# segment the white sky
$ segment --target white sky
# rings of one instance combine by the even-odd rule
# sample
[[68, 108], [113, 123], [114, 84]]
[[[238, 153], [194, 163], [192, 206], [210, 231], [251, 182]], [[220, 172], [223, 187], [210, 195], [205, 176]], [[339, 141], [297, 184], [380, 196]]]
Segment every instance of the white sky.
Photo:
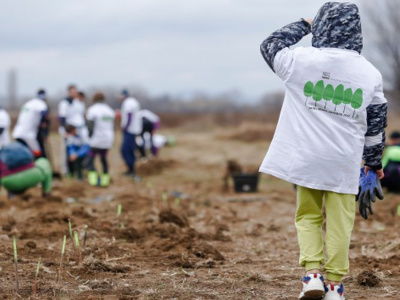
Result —
[[[266, 92], [282, 89], [282, 85], [264, 62], [259, 52], [259, 45], [272, 31], [300, 18], [313, 17], [325, 1], [317, 0], [161, 0], [0, 0], [0, 71], [0, 95], [6, 95], [6, 73], [11, 67], [18, 70], [19, 94], [28, 95], [34, 93], [38, 87], [46, 87], [51, 94], [63, 90], [68, 83], [76, 83], [83, 88], [93, 85], [113, 84], [123, 87], [133, 83], [143, 86], [152, 94], [168, 93], [183, 94], [201, 90], [211, 93], [218, 93], [234, 89], [242, 92], [247, 101], [256, 100]], [[310, 43], [309, 38], [304, 44]]]

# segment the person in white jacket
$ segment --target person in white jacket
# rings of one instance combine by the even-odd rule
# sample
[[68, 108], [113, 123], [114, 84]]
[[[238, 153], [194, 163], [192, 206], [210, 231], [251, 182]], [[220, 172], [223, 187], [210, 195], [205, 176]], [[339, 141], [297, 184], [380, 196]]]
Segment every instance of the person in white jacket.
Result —
[[47, 122], [48, 112], [48, 106], [46, 102], [46, 92], [43, 90], [39, 90], [36, 97], [26, 102], [22, 107], [18, 116], [17, 122], [14, 128], [13, 133], [13, 138], [25, 145], [28, 146], [33, 153], [35, 157], [41, 157], [41, 150], [39, 142], [37, 138], [39, 132]]
[[[89, 133], [89, 143], [90, 147], [89, 158], [89, 169], [88, 178], [89, 184], [94, 186], [99, 185], [106, 188], [110, 183], [109, 166], [107, 158], [108, 151], [112, 148], [114, 141], [114, 128], [115, 112], [110, 106], [105, 103], [106, 99], [103, 93], [97, 92], [93, 97], [93, 105], [89, 107], [86, 117], [88, 121]], [[99, 156], [101, 161], [103, 171], [100, 177], [97, 171], [94, 163], [96, 156]]]
[[[341, 278], [349, 272], [349, 247], [355, 216], [355, 197], [359, 192], [360, 166], [363, 159], [366, 171], [374, 170], [381, 180], [383, 176], [381, 158], [384, 146], [387, 109], [387, 102], [383, 94], [382, 77], [378, 70], [360, 54], [363, 46], [360, 17], [358, 7], [351, 3], [328, 2], [322, 6], [314, 20], [302, 20], [292, 23], [273, 33], [261, 44], [261, 53], [268, 65], [284, 82], [286, 89], [285, 97], [276, 131], [266, 156], [259, 170], [298, 185], [296, 222], [300, 251], [300, 265], [305, 268], [306, 274], [303, 280], [303, 289], [298, 299], [313, 299], [319, 297], [328, 300], [344, 300], [344, 289]], [[312, 47], [288, 48], [312, 32]], [[324, 255], [324, 243], [322, 235], [323, 214], [322, 207], [324, 202], [326, 213], [326, 233], [325, 237], [326, 261]], [[323, 263], [327, 278], [327, 287], [321, 274]]]
[[121, 127], [123, 135], [123, 141], [121, 147], [121, 154], [123, 158], [127, 168], [127, 170], [124, 175], [132, 177], [136, 180], [140, 180], [135, 171], [136, 156], [135, 155], [136, 142], [135, 140], [137, 135], [139, 135], [142, 131], [142, 123], [139, 112], [140, 110], [140, 105], [138, 101], [134, 97], [130, 97], [127, 90], [123, 90], [121, 93], [122, 106], [121, 107]]

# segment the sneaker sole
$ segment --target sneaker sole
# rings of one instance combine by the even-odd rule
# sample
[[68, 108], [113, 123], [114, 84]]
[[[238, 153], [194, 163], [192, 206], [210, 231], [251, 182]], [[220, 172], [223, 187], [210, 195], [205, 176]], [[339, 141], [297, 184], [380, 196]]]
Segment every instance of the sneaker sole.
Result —
[[304, 296], [303, 296], [298, 300], [314, 300], [323, 299], [325, 292], [321, 290], [311, 290], [306, 292], [305, 292]]

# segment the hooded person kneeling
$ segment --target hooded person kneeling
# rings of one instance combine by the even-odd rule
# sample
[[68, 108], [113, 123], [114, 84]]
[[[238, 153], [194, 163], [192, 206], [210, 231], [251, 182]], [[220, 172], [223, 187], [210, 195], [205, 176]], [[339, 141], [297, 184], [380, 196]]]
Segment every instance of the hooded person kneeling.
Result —
[[43, 196], [47, 196], [51, 193], [52, 177], [52, 170], [49, 161], [45, 158], [40, 158], [35, 161], [32, 153], [28, 147], [18, 142], [14, 142], [2, 148], [0, 152], [0, 172], [1, 186], [5, 188], [10, 194], [21, 194], [30, 188], [36, 187], [36, 186], [41, 183]]

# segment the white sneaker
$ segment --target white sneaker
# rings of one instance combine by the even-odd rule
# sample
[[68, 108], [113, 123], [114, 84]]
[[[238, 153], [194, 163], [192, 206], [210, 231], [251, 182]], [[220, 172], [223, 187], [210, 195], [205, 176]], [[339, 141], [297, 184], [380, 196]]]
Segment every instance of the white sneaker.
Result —
[[339, 285], [336, 285], [328, 284], [325, 288], [326, 293], [325, 294], [324, 300], [345, 300], [344, 293], [344, 288], [343, 284]]
[[303, 289], [299, 296], [299, 300], [310, 300], [323, 299], [325, 292], [325, 288], [324, 279], [322, 275], [317, 273], [313, 273], [315, 274], [310, 274], [302, 278]]

